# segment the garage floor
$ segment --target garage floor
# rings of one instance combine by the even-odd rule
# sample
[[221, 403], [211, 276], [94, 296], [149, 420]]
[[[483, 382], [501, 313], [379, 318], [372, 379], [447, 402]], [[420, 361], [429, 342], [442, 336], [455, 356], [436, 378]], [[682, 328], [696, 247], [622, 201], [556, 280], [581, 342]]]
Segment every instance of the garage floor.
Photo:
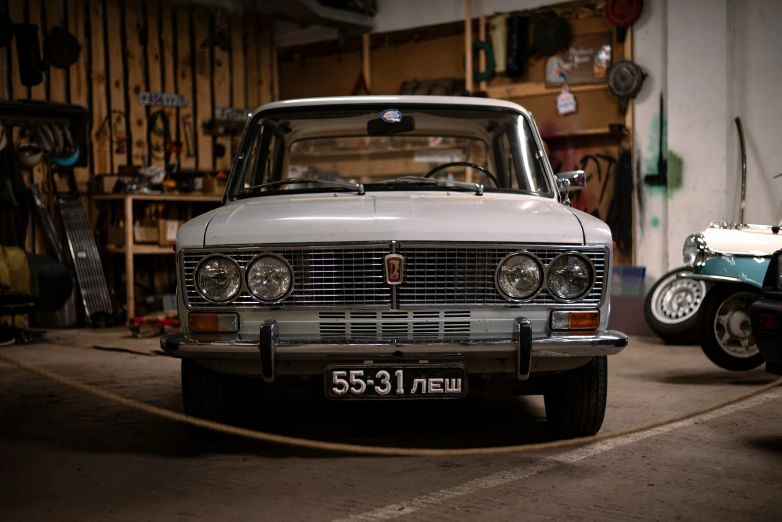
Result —
[[[191, 439], [187, 427], [128, 410], [39, 379], [0, 363], [0, 520], [144, 521], [149, 520], [453, 520], [459, 518], [474, 520], [782, 520], [782, 386], [754, 399], [715, 412], [707, 418], [584, 447], [548, 453], [468, 458], [381, 458], [334, 455], [240, 441], [200, 443]], [[439, 403], [333, 404], [313, 396], [262, 407], [268, 415], [258, 428], [285, 434], [336, 441], [416, 447], [464, 447], [513, 444], [549, 440], [540, 397], [522, 398], [484, 393], [459, 401]], [[773, 380], [763, 369], [736, 375], [713, 366], [697, 347], [667, 347], [650, 340], [634, 339], [624, 353], [609, 359], [609, 405], [603, 431], [612, 431], [673, 416], [729, 399]], [[125, 330], [94, 332], [51, 332], [56, 344], [4, 347], [4, 353], [120, 394], [179, 411], [179, 361], [155, 354], [155, 339], [128, 339]]]

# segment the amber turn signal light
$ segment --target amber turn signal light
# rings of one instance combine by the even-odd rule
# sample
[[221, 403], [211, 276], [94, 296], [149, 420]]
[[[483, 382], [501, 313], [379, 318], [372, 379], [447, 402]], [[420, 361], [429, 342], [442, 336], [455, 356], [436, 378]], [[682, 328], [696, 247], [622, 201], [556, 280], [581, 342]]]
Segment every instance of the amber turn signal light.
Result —
[[194, 333], [236, 333], [239, 329], [239, 322], [237, 314], [196, 313], [195, 313], [191, 313], [188, 318], [190, 331]]
[[598, 329], [600, 320], [600, 315], [599, 311], [554, 311], [551, 315], [551, 330], [594, 330]]

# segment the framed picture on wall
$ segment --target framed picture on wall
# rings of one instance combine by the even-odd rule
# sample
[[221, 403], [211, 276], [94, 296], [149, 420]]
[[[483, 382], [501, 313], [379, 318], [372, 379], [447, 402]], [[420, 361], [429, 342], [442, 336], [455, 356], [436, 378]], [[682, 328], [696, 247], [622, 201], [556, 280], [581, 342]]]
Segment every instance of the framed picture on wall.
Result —
[[612, 46], [612, 36], [610, 32], [574, 36], [571, 46], [566, 50], [561, 51], [547, 59], [545, 70], [545, 84], [550, 87], [566, 84], [572, 85], [601, 83], [605, 82], [607, 70], [611, 64]]

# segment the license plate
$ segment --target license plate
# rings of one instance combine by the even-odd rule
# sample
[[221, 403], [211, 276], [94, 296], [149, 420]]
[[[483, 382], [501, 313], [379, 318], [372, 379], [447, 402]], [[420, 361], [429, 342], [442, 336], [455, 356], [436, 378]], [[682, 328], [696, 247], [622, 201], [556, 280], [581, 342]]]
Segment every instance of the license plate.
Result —
[[418, 365], [396, 366], [354, 365], [352, 366], [331, 366], [325, 369], [325, 394], [330, 399], [388, 399], [413, 398], [460, 398], [467, 394], [467, 375], [463, 365]]

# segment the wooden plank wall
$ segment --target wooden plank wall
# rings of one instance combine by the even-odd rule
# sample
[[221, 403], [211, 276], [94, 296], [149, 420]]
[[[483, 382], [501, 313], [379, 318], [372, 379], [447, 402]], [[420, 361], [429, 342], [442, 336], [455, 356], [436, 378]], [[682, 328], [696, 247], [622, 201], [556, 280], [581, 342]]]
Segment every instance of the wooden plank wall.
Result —
[[[255, 108], [272, 100], [271, 22], [249, 13], [236, 13], [155, 0], [15, 0], [9, 3], [12, 22], [37, 24], [40, 29], [41, 47], [53, 27], [59, 25], [75, 35], [83, 46], [78, 62], [67, 70], [51, 68], [45, 73], [44, 82], [30, 88], [21, 84], [15, 42], [0, 51], [1, 99], [30, 99], [79, 104], [90, 109], [92, 138], [88, 168], [78, 169], [76, 175], [83, 191], [90, 175], [116, 173], [122, 165], [164, 165], [163, 142], [158, 125], [149, 125], [150, 115], [159, 109], [143, 107], [138, 102], [138, 92], [148, 91], [186, 94], [189, 98], [188, 107], [163, 110], [169, 121], [171, 138], [186, 145], [181, 154], [172, 154], [170, 163], [179, 162], [180, 169], [217, 170], [230, 169], [233, 143], [228, 138], [213, 138], [202, 133], [201, 122], [211, 117], [215, 107]], [[228, 29], [231, 47], [230, 51], [201, 47], [202, 43], [215, 29]], [[214, 145], [219, 143], [227, 149], [222, 159], [213, 156]], [[185, 128], [195, 132], [195, 139], [188, 150]], [[36, 183], [44, 183], [43, 169], [38, 168], [35, 173]]]

